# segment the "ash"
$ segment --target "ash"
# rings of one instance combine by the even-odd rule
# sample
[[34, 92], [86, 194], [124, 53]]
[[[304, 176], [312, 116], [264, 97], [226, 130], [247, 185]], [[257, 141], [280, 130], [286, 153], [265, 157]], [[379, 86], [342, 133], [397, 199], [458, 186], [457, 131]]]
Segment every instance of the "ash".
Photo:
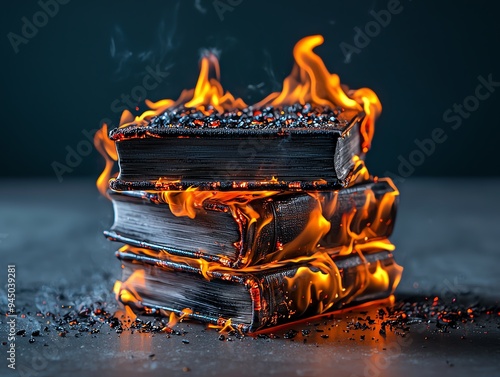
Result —
[[240, 110], [230, 111], [222, 113], [217, 112], [214, 108], [210, 107], [203, 111], [192, 108], [179, 107], [167, 110], [167, 111], [151, 120], [150, 127], [155, 128], [213, 128], [236, 129], [259, 128], [257, 129], [276, 128], [316, 128], [328, 126], [335, 127], [340, 123], [339, 116], [344, 111], [341, 107], [332, 109], [328, 107], [314, 107], [310, 104], [295, 104], [290, 106], [276, 107], [254, 108], [251, 106]]
[[[490, 327], [500, 328], [500, 307], [497, 303], [484, 303], [476, 296], [467, 294], [449, 299], [442, 299], [433, 295], [412, 297], [399, 297], [393, 306], [374, 305], [364, 308], [342, 313], [333, 313], [311, 320], [299, 322], [251, 336], [246, 336], [233, 330], [221, 332], [217, 330], [207, 330], [207, 334], [213, 334], [213, 340], [231, 341], [247, 339], [271, 341], [275, 339], [321, 343], [335, 341], [377, 341], [388, 336], [405, 336], [415, 334], [428, 338], [442, 333], [459, 332], [471, 326], [479, 330]], [[17, 337], [29, 337], [29, 343], [35, 343], [44, 336], [73, 337], [92, 337], [97, 339], [104, 334], [116, 333], [118, 337], [125, 331], [131, 334], [160, 334], [166, 337], [179, 336], [188, 339], [183, 322], [175, 326], [169, 326], [169, 318], [146, 315], [136, 316], [120, 307], [111, 291], [113, 280], [108, 277], [100, 277], [101, 284], [84, 286], [77, 289], [64, 286], [54, 287], [43, 286], [37, 290], [21, 292], [23, 297], [30, 296], [34, 299], [19, 306]], [[198, 326], [203, 329], [205, 325], [189, 322], [194, 328]], [[1, 315], [5, 318], [7, 312], [2, 309]], [[7, 307], [1, 302], [1, 308]]]

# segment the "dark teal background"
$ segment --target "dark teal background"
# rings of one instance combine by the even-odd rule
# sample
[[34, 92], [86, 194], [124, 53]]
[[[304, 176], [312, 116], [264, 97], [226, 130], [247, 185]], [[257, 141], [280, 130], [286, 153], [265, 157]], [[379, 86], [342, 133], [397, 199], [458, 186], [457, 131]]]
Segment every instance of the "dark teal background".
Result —
[[[29, 20], [42, 9], [35, 0], [4, 4], [0, 17], [1, 55], [0, 73], [2, 129], [0, 140], [1, 177], [22, 176], [44, 176], [57, 179], [53, 166], [54, 161], [65, 165], [68, 150], [74, 150], [86, 140], [82, 132], [96, 129], [104, 118], [110, 118], [116, 125], [119, 117], [113, 102], [142, 83], [147, 66], [168, 68], [169, 75], [153, 90], [148, 90], [147, 97], [154, 100], [177, 97], [183, 88], [192, 88], [196, 82], [200, 49], [217, 48], [220, 53], [223, 86], [249, 103], [259, 100], [269, 91], [280, 89], [282, 79], [289, 74], [292, 64], [292, 48], [300, 38], [313, 34], [323, 34], [326, 42], [316, 50], [331, 71], [339, 74], [342, 82], [354, 88], [364, 86], [370, 87], [380, 96], [384, 109], [378, 123], [373, 147], [368, 158], [368, 165], [373, 174], [397, 173], [401, 158], [406, 159], [417, 149], [414, 140], [430, 138], [436, 126], [443, 129], [448, 138], [414, 168], [413, 175], [448, 176], [499, 176], [500, 170], [495, 159], [500, 137], [499, 117], [500, 87], [479, 103], [478, 108], [455, 130], [442, 118], [446, 111], [475, 93], [479, 76], [500, 82], [500, 73], [498, 3], [491, 1], [443, 1], [401, 0], [402, 10], [347, 63], [339, 44], [343, 42], [354, 45], [355, 27], [363, 29], [374, 18], [369, 12], [387, 9], [387, 1], [255, 1], [249, 0], [193, 1], [92, 1], [70, 0], [30, 39], [15, 52], [8, 38], [9, 33], [22, 34], [23, 16]], [[97, 152], [83, 149], [84, 153], [62, 177], [97, 176], [104, 164]], [[215, 8], [222, 4], [229, 5], [221, 20]]]

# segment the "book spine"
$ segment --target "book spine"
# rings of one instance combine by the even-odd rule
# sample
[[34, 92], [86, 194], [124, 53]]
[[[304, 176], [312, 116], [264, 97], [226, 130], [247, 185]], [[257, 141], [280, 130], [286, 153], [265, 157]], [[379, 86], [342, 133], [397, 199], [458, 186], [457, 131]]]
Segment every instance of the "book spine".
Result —
[[270, 199], [266, 203], [254, 205], [254, 208], [262, 208], [261, 215], [249, 233], [234, 267], [244, 267], [276, 260], [287, 259], [310, 255], [319, 250], [345, 248], [341, 253], [348, 254], [356, 243], [363, 243], [369, 240], [387, 238], [392, 234], [398, 203], [398, 192], [390, 178], [384, 178], [375, 182], [341, 190], [318, 192], [311, 194], [302, 194]]
[[323, 254], [318, 258], [312, 258], [310, 263], [273, 273], [256, 275], [251, 279], [247, 279], [250, 295], [253, 302], [254, 319], [248, 330], [252, 332], [264, 328], [292, 322], [303, 318], [317, 315], [370, 301], [389, 297], [394, 291], [399, 282], [403, 268], [396, 264], [390, 253], [376, 252], [377, 257], [386, 256], [372, 261], [352, 255], [338, 262], [328, 258]]

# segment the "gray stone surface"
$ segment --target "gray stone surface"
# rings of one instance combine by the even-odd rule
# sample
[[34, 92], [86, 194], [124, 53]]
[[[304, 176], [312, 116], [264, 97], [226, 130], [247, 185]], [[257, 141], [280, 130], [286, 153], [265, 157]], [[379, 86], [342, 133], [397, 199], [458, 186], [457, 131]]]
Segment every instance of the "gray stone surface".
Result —
[[[59, 338], [55, 332], [45, 334], [30, 345], [27, 337], [16, 337], [17, 370], [13, 374], [6, 366], [7, 347], [1, 344], [0, 375], [39, 376], [115, 376], [161, 375], [246, 376], [265, 375], [288, 376], [457, 376], [491, 376], [500, 374], [500, 333], [498, 316], [465, 325], [448, 333], [436, 333], [432, 324], [415, 324], [404, 338], [389, 331], [385, 338], [374, 332], [345, 332], [346, 323], [361, 314], [353, 312], [336, 315], [326, 326], [318, 320], [330, 338], [324, 339], [314, 330], [305, 343], [300, 333], [293, 342], [282, 338], [269, 340], [246, 337], [242, 340], [219, 341], [217, 332], [197, 323], [181, 323], [178, 328], [189, 332], [183, 337], [122, 332], [121, 336], [110, 330], [91, 336]], [[17, 305], [33, 312], [66, 303], [106, 301], [111, 311], [116, 307], [111, 290], [113, 281], [120, 276], [119, 264], [112, 253], [117, 246], [105, 240], [101, 232], [112, 223], [112, 208], [107, 200], [99, 196], [89, 178], [62, 182], [37, 180], [0, 181], [0, 309], [5, 312], [6, 265], [15, 263], [17, 274]], [[498, 302], [499, 273], [500, 180], [433, 180], [419, 179], [401, 183], [401, 204], [393, 241], [397, 245], [396, 260], [406, 268], [396, 297], [402, 299], [411, 295], [434, 295], [443, 296], [478, 295], [482, 302]], [[18, 327], [32, 331], [42, 326], [31, 314], [18, 320]], [[0, 343], [7, 340], [6, 318], [0, 320]], [[311, 328], [308, 324], [298, 324], [294, 329]], [[64, 300], [55, 300], [63, 292]]]

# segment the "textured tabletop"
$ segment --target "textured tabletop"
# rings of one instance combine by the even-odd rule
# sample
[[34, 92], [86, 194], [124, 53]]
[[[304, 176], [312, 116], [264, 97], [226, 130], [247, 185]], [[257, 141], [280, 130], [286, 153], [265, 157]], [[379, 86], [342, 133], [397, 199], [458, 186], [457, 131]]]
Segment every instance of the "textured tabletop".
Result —
[[[120, 266], [113, 253], [117, 245], [105, 240], [101, 233], [112, 223], [112, 205], [98, 194], [91, 179], [62, 182], [28, 180], [0, 181], [0, 312], [6, 312], [7, 264], [16, 265], [16, 306], [24, 316], [18, 316], [16, 330], [26, 330], [26, 336], [16, 336], [16, 372], [7, 369], [7, 317], [0, 318], [0, 375], [39, 376], [86, 376], [98, 372], [102, 375], [137, 376], [169, 375], [238, 376], [268, 375], [285, 376], [438, 376], [447, 375], [488, 376], [500, 374], [500, 313], [481, 314], [473, 321], [443, 328], [438, 321], [411, 323], [401, 331], [380, 332], [381, 319], [377, 318], [373, 326], [363, 327], [367, 316], [376, 319], [379, 306], [339, 314], [277, 330], [275, 339], [264, 336], [220, 341], [218, 332], [195, 322], [183, 322], [176, 326], [180, 336], [123, 331], [120, 335], [105, 322], [95, 334], [69, 330], [65, 337], [60, 336], [50, 319], [35, 315], [37, 311], [57, 313], [71, 306], [86, 306], [100, 301], [111, 313], [118, 308], [111, 293], [113, 282], [120, 277]], [[430, 303], [436, 295], [445, 303], [470, 306], [477, 308], [498, 307], [500, 246], [498, 240], [500, 220], [500, 180], [430, 180], [418, 179], [400, 184], [401, 203], [393, 240], [397, 247], [395, 258], [405, 269], [402, 281], [396, 293], [396, 301], [409, 304]], [[299, 333], [292, 339], [285, 339], [291, 328]], [[38, 330], [40, 334], [30, 343], [31, 333]]]

